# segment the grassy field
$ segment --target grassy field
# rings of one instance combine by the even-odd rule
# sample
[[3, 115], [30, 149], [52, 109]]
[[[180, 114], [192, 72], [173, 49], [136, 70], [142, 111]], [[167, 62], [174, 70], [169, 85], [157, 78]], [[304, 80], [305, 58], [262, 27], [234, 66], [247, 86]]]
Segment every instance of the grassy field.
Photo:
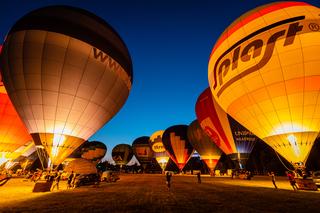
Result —
[[232, 212], [320, 212], [320, 191], [316, 192], [304, 191], [293, 191], [286, 178], [277, 177], [277, 184], [280, 189], [274, 189], [269, 177], [254, 177], [251, 181], [227, 178], [220, 178], [202, 177], [202, 183], [198, 184], [195, 176], [188, 176], [176, 175], [172, 177], [172, 186], [169, 192], [165, 183], [165, 176], [161, 175], [120, 175], [121, 180], [115, 183], [103, 183], [98, 187], [89, 186], [66, 190], [66, 185], [63, 181], [59, 191], [42, 193], [31, 193], [34, 183], [18, 179], [12, 179], [5, 185], [0, 188], [0, 212], [117, 212]]

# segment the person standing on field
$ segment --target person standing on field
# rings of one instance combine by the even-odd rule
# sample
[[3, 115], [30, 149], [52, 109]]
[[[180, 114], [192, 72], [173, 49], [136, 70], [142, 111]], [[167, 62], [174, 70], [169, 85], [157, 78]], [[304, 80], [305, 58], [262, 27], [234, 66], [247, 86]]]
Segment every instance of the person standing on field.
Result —
[[168, 189], [169, 190], [170, 190], [171, 184], [171, 179], [172, 175], [171, 172], [167, 172], [166, 175], [166, 182]]

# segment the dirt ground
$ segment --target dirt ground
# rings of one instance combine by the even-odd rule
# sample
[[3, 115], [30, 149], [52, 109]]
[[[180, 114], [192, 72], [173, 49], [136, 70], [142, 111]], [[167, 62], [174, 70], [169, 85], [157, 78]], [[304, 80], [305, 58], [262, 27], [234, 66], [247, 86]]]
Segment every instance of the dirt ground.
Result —
[[164, 175], [158, 175], [137, 174], [133, 175], [120, 175], [121, 180], [115, 183], [103, 183], [97, 187], [90, 186], [67, 190], [65, 181], [61, 183], [60, 189], [53, 192], [39, 193], [32, 193], [34, 183], [21, 179], [12, 179], [5, 185], [0, 188], [0, 212], [140, 212], [238, 212], [320, 212], [320, 191], [293, 191], [285, 177], [277, 177], [277, 184], [280, 189], [274, 189], [270, 177], [255, 176], [252, 180], [243, 180], [220, 177], [202, 177], [202, 183], [198, 185], [196, 176], [174, 175], [172, 178], [172, 186], [170, 190], [167, 189]]

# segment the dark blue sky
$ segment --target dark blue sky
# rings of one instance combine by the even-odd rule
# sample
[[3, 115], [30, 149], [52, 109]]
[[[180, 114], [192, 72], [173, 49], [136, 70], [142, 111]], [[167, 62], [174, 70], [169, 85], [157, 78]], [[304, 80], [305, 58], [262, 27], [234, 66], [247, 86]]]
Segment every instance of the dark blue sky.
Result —
[[[108, 156], [115, 144], [124, 143], [131, 144], [134, 139], [143, 135], [149, 136], [154, 132], [176, 124], [190, 124], [195, 118], [194, 106], [198, 96], [208, 86], [207, 73], [207, 64], [212, 47], [222, 31], [233, 21], [243, 13], [258, 6], [273, 1], [253, 0], [221, 1], [189, 0], [143, 0], [138, 1], [130, 0], [97, 1], [91, 0], [83, 1], [79, 0], [57, 1], [34, 0], [32, 1], [22, 0], [20, 1], [2, 1], [0, 17], [0, 39], [3, 41], [6, 34], [15, 21], [28, 12], [34, 9], [49, 5], [55, 5], [59, 4], [79, 7], [94, 13], [104, 19], [115, 28], [127, 45], [132, 58], [134, 76], [132, 90], [126, 103], [116, 116], [94, 135], [89, 139], [103, 141], [108, 146]], [[307, 2], [316, 6], [320, 7], [320, 0], [308, 0]]]

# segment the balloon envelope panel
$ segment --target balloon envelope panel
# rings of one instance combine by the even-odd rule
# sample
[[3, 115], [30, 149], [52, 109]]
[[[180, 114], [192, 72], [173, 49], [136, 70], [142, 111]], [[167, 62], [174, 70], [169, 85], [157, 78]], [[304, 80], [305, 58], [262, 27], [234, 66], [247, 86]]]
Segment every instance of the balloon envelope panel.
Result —
[[182, 170], [186, 163], [187, 163], [191, 156], [194, 151], [194, 149], [190, 143], [187, 136], [187, 132], [188, 126], [186, 125], [176, 125], [168, 128], [165, 131], [162, 138], [164, 146], [168, 153], [170, 157], [176, 164], [180, 170]]
[[227, 28], [218, 40], [212, 51], [209, 62], [208, 71], [209, 84], [214, 97], [225, 111], [272, 147], [290, 162], [305, 162], [320, 128], [319, 115], [320, 108], [319, 95], [319, 86], [320, 74], [319, 67], [320, 57], [318, 53], [320, 49], [319, 31], [320, 27], [320, 9], [303, 2], [278, 2], [259, 7], [243, 15]]
[[48, 153], [53, 164], [58, 165], [80, 145], [92, 135], [117, 113], [123, 105], [128, 97], [132, 82], [132, 67], [130, 55], [124, 43], [116, 32], [104, 21], [93, 14], [77, 8], [62, 6], [52, 6], [33, 11], [17, 21], [8, 34], [2, 50], [1, 60], [4, 81], [11, 99], [36, 144], [44, 146]]

